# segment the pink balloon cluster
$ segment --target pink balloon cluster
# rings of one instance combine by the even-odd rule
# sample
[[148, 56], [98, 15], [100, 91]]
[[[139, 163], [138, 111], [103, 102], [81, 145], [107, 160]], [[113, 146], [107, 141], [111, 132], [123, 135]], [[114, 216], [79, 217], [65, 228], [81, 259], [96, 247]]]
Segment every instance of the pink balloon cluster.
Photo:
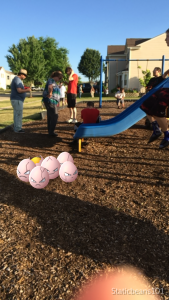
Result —
[[36, 164], [29, 158], [30, 159], [25, 159], [20, 162], [17, 168], [17, 175], [19, 179], [26, 182], [30, 182], [30, 183], [33, 187], [37, 189], [41, 189], [47, 186], [49, 182], [50, 179], [56, 179], [59, 175], [61, 179], [65, 182], [72, 182], [76, 179], [78, 175], [78, 171], [76, 165], [75, 167], [74, 162], [72, 156], [67, 152], [63, 152], [56, 158], [52, 156], [48, 156], [44, 160], [42, 156], [40, 162]]

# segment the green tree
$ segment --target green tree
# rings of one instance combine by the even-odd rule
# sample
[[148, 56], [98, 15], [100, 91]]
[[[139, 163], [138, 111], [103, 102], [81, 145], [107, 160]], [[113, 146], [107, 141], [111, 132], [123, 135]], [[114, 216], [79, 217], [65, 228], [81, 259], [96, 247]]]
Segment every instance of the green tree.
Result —
[[[10, 54], [6, 56], [8, 63], [10, 68], [13, 73], [17, 74], [21, 68], [23, 68], [27, 70], [28, 74], [26, 79], [25, 82], [32, 84], [30, 85], [34, 84], [34, 81], [43, 81], [45, 77], [45, 70], [46, 64], [42, 49], [41, 49], [39, 41], [33, 35], [32, 37], [28, 37], [26, 41], [26, 39], [20, 39], [18, 45], [14, 45], [14, 43], [11, 47], [10, 46], [8, 51]], [[30, 93], [30, 97], [32, 97], [32, 93]]]
[[58, 44], [54, 38], [47, 37], [47, 38], [40, 37], [39, 40], [40, 46], [43, 51], [44, 56], [46, 63], [46, 70], [45, 68], [46, 74], [46, 79], [48, 79], [53, 71], [60, 71], [63, 73], [64, 77], [65, 80], [66, 78], [65, 70], [68, 65], [69, 65], [68, 54], [69, 53], [67, 49], [63, 47], [59, 48], [58, 49]]
[[82, 84], [82, 80], [80, 76], [78, 76], [78, 85], [81, 84]]
[[[144, 75], [143, 78], [139, 78], [139, 80], [140, 84], [144, 87], [146, 87], [149, 81], [152, 77], [151, 75], [151, 71], [149, 70], [143, 71], [142, 69], [142, 74]], [[140, 65], [139, 67], [138, 65], [138, 69], [141, 69]]]
[[100, 61], [101, 55], [99, 51], [93, 49], [89, 49], [87, 48], [84, 52], [79, 63], [78, 68], [79, 72], [85, 76], [88, 77], [89, 81], [90, 82], [94, 81], [100, 74]]

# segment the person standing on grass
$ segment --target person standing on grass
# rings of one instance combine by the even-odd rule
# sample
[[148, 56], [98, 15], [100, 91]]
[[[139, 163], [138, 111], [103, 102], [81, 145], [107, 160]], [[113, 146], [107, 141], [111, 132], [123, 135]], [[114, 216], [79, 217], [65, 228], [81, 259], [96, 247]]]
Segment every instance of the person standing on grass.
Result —
[[64, 104], [65, 106], [65, 95], [66, 89], [62, 82], [61, 82], [59, 86], [60, 90], [60, 101], [63, 107]]
[[58, 85], [56, 84], [61, 80], [62, 80], [63, 75], [62, 74], [60, 71], [56, 71], [51, 74], [51, 78], [47, 81], [43, 94], [43, 101], [47, 110], [47, 120], [48, 130], [49, 136], [53, 136], [54, 137], [58, 136], [58, 134], [54, 132], [57, 123], [58, 117], [58, 110], [57, 106], [60, 100], [60, 90]]
[[67, 98], [68, 107], [70, 112], [70, 119], [66, 122], [71, 123], [77, 123], [76, 115], [77, 117], [76, 103], [77, 91], [78, 77], [70, 67], [67, 67], [65, 71], [66, 74], [69, 75], [69, 82], [63, 82], [68, 85]]
[[105, 92], [106, 96], [108, 96], [109, 92], [108, 88], [107, 86]]
[[120, 102], [122, 97], [121, 92], [121, 88], [119, 87], [117, 87], [117, 92], [116, 92], [114, 97], [115, 97], [117, 101], [117, 105], [119, 109], [120, 107]]
[[30, 88], [24, 89], [24, 84], [23, 86], [22, 80], [26, 79], [27, 75], [27, 70], [23, 69], [21, 69], [18, 74], [18, 75], [13, 78], [11, 85], [11, 93], [10, 98], [11, 104], [13, 108], [14, 126], [14, 132], [17, 133], [22, 133], [26, 132], [22, 129], [22, 124], [23, 108], [23, 104], [26, 96], [26, 92], [30, 92]]
[[94, 99], [94, 96], [95, 90], [93, 86], [92, 86], [90, 91], [92, 99], [93, 97]]
[[80, 85], [79, 88], [79, 98], [81, 98], [83, 92], [82, 87], [82, 85]]
[[[163, 131], [164, 135], [164, 138], [160, 144], [159, 147], [161, 149], [168, 146], [169, 144], [169, 133], [167, 121], [165, 114], [167, 106], [169, 106], [169, 79], [163, 86], [162, 88], [157, 91], [151, 96], [143, 102], [140, 108], [146, 113], [149, 120], [151, 122], [153, 117], [153, 123], [152, 121], [153, 128], [153, 132], [148, 142], [149, 143], [153, 142], [154, 141], [159, 138], [162, 134]], [[166, 32], [166, 38], [165, 40], [167, 44], [168, 47], [169, 45], [169, 28]], [[168, 74], [169, 76], [169, 70], [168, 70], [162, 75], [162, 79], [164, 79]]]
[[121, 100], [120, 101], [122, 106], [120, 107], [122, 108], [126, 107], [124, 105], [125, 93], [124, 88], [121, 88], [120, 92], [121, 94]]

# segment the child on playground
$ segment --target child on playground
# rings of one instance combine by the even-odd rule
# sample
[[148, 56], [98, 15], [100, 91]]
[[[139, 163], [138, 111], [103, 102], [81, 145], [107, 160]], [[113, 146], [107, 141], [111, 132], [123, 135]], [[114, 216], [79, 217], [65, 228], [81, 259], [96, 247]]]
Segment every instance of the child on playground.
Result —
[[[125, 95], [124, 88], [119, 88], [121, 89], [117, 91], [115, 95], [115, 97], [117, 100], [117, 105], [119, 109], [122, 108], [124, 108], [124, 101]], [[120, 108], [120, 103], [122, 105]]]
[[[98, 109], [94, 108], [94, 102], [91, 102], [91, 101], [87, 103], [87, 108], [83, 109], [81, 112], [81, 119], [83, 119], [83, 123], [85, 124], [95, 123], [99, 123], [101, 120], [100, 113]], [[75, 124], [74, 128], [75, 132], [82, 123], [80, 122], [79, 122]]]
[[[148, 143], [150, 143], [154, 141], [159, 138], [162, 134], [163, 131], [164, 135], [164, 138], [160, 144], [159, 147], [161, 149], [169, 145], [169, 132], [168, 127], [167, 120], [165, 116], [165, 112], [168, 105], [169, 107], [169, 81], [167, 81], [161, 89], [160, 89], [147, 99], [144, 101], [140, 108], [146, 113], [148, 118], [151, 123], [152, 120], [153, 132], [153, 133], [150, 138]], [[165, 40], [167, 44], [168, 47], [169, 45], [169, 28], [166, 32], [166, 38]], [[162, 76], [163, 80], [168, 74], [169, 76], [169, 70], [167, 70]]]
[[[153, 76], [155, 76], [151, 78], [148, 83], [146, 87], [146, 93], [150, 91], [153, 88], [163, 81], [164, 79], [161, 75], [160, 77], [161, 73], [161, 68], [157, 67], [155, 67], [153, 71]], [[146, 124], [150, 124], [148, 125], [153, 128], [153, 126], [154, 118], [151, 116], [150, 116], [146, 118]]]

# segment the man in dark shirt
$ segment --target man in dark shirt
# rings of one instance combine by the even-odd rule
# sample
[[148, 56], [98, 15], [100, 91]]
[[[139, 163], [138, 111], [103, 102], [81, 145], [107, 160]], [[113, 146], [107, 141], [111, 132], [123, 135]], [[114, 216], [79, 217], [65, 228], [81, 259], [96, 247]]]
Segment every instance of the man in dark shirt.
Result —
[[[146, 91], [148, 92], [153, 88], [163, 81], [165, 79], [161, 76], [161, 68], [157, 67], [155, 67], [153, 71], [153, 75], [154, 77], [150, 79], [146, 87]], [[156, 125], [155, 119], [151, 116], [147, 115], [146, 122], [145, 121], [146, 126], [148, 126], [152, 128], [153, 128], [154, 125]], [[160, 130], [159, 135], [161, 135], [162, 134]], [[154, 121], [155, 123], [155, 124], [153, 123]], [[152, 139], [151, 137], [150, 139]]]
[[153, 71], [153, 76], [155, 77], [151, 78], [146, 87], [147, 91], [151, 90], [153, 88], [162, 82], [164, 79], [161, 75], [160, 77], [161, 73], [161, 68], [157, 67], [155, 67]]

